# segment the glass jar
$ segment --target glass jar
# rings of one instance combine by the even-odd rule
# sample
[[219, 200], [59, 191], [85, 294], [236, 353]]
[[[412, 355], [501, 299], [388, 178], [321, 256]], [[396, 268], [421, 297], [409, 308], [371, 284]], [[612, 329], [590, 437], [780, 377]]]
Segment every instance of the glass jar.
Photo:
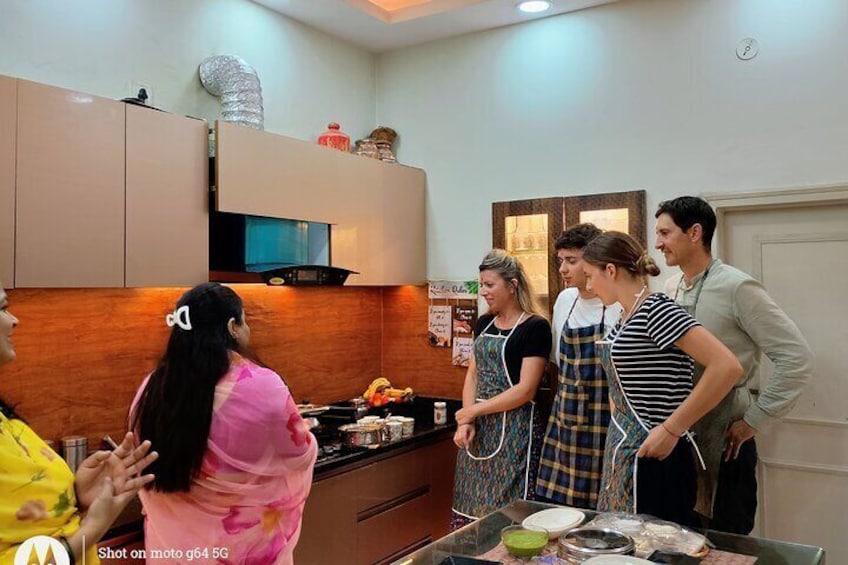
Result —
[[392, 152], [391, 143], [385, 140], [377, 140], [375, 142], [377, 149], [377, 158], [382, 161], [394, 163], [398, 162]]
[[434, 425], [447, 425], [447, 413], [446, 402], [434, 402]]
[[341, 151], [348, 152], [350, 148], [350, 140], [349, 136], [341, 131], [338, 123], [332, 123], [328, 124], [328, 130], [318, 137], [318, 144], [336, 149]]
[[367, 138], [366, 138], [355, 141], [355, 146], [352, 152], [357, 155], [370, 158], [378, 158], [378, 149], [373, 139]]

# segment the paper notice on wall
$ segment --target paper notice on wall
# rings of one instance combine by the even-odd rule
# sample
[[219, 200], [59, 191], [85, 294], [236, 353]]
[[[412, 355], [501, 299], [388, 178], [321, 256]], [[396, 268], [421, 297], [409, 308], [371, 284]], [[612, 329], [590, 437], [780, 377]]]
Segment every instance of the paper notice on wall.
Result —
[[478, 280], [458, 281], [439, 280], [437, 281], [429, 281], [428, 295], [430, 299], [476, 299], [478, 292]]
[[453, 333], [455, 337], [470, 337], [476, 328], [477, 318], [477, 306], [476, 305], [458, 305], [454, 307], [453, 316]]
[[456, 366], [467, 367], [469, 364], [473, 350], [473, 345], [474, 341], [472, 337], [464, 337], [454, 336], [453, 340], [452, 359], [452, 364]]
[[429, 332], [428, 337], [430, 345], [437, 347], [449, 347], [451, 344], [451, 330], [452, 316], [451, 318], [452, 307], [448, 305], [430, 305], [428, 317]]

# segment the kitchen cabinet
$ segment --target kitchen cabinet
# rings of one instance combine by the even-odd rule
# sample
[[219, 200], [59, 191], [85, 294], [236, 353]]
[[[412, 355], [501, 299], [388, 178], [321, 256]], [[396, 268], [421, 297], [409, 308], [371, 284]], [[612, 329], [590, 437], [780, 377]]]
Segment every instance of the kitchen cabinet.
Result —
[[579, 223], [592, 223], [605, 230], [616, 230], [628, 233], [645, 246], [646, 239], [645, 190], [624, 192], [535, 199], [492, 203], [492, 238], [494, 247], [505, 249], [519, 258], [527, 273], [531, 288], [543, 309], [551, 313], [557, 295], [562, 288], [555, 251], [555, 243], [562, 231]]
[[208, 279], [209, 220], [208, 215], [208, 126], [205, 122], [131, 105], [126, 105], [126, 234], [125, 251], [127, 287], [163, 286], [193, 286]]
[[331, 223], [331, 265], [359, 271], [348, 279], [347, 285], [384, 285], [422, 284], [426, 279], [425, 206], [426, 174], [420, 169], [377, 161], [290, 138], [219, 121], [216, 127], [216, 155], [215, 208], [222, 212]]
[[14, 288], [15, 195], [15, 182], [17, 99], [17, 81], [13, 78], [0, 76], [0, 281], [6, 289]]
[[208, 129], [205, 122], [24, 80], [0, 76], [0, 278], [9, 287], [99, 287], [190, 286], [208, 280]]
[[15, 232], [15, 287], [121, 287], [124, 283], [124, 235], [125, 115], [124, 104], [90, 95], [18, 79]]
[[388, 563], [448, 533], [449, 529], [456, 448], [449, 437], [427, 445], [315, 482], [305, 507], [300, 539], [295, 550], [295, 563], [354, 563], [364, 565]]

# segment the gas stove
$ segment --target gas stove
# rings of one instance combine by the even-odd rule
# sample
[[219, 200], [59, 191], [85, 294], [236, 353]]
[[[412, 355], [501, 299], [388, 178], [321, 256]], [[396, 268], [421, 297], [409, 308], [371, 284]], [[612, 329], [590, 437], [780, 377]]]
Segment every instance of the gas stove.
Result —
[[339, 441], [326, 443], [322, 445], [319, 440], [318, 455], [316, 460], [316, 464], [322, 464], [331, 461], [339, 460], [362, 452], [364, 448], [358, 447], [354, 447], [345, 445]]

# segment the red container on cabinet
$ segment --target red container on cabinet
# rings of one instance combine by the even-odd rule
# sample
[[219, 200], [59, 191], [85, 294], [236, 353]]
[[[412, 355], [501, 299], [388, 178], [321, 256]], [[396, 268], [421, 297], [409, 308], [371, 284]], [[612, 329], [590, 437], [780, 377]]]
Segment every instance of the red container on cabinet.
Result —
[[318, 137], [318, 144], [333, 148], [341, 151], [348, 152], [350, 148], [350, 137], [341, 131], [338, 123], [331, 123], [327, 125], [329, 129]]

